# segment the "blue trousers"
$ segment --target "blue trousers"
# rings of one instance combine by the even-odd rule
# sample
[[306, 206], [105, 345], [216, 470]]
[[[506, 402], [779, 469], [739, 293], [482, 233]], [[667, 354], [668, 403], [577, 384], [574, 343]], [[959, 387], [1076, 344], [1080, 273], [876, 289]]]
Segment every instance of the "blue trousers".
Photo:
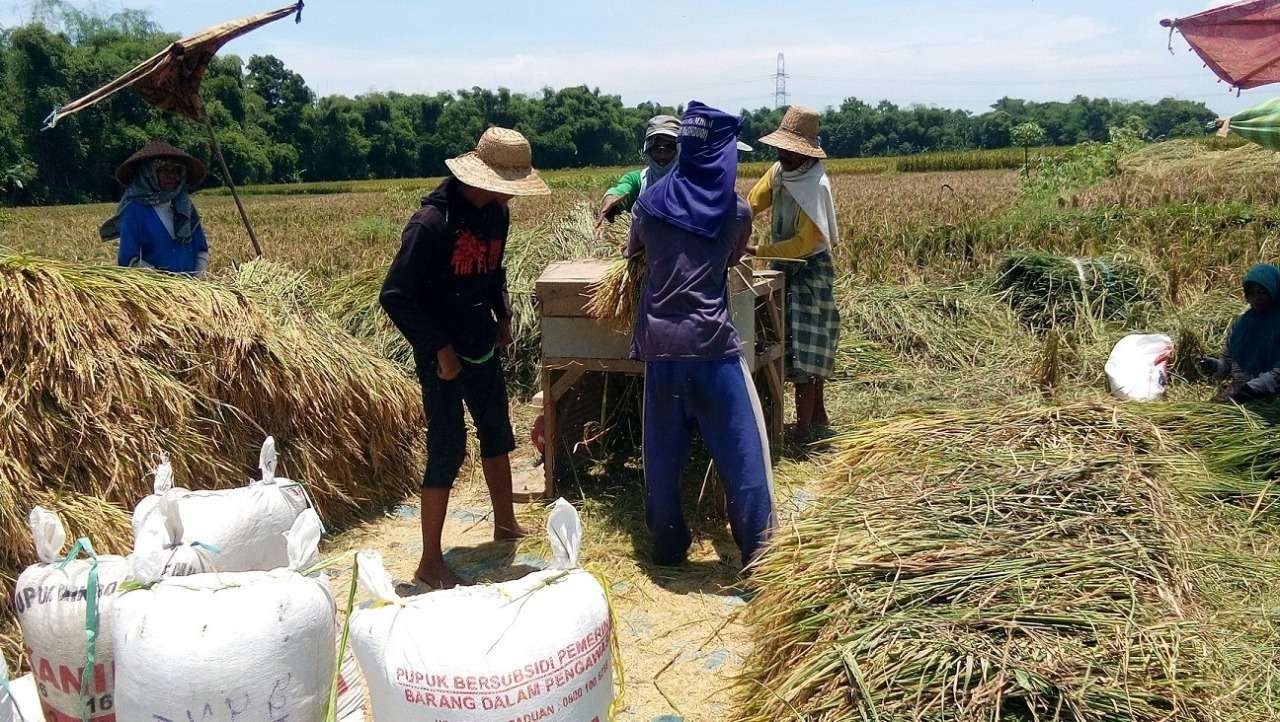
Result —
[[681, 475], [690, 453], [693, 430], [699, 428], [725, 486], [730, 524], [745, 567], [754, 559], [774, 524], [771, 460], [760, 403], [746, 366], [739, 356], [727, 359], [651, 361], [647, 363], [644, 390], [643, 449], [646, 496], [646, 522], [654, 540], [654, 560], [660, 565], [682, 564], [692, 542], [681, 504]]

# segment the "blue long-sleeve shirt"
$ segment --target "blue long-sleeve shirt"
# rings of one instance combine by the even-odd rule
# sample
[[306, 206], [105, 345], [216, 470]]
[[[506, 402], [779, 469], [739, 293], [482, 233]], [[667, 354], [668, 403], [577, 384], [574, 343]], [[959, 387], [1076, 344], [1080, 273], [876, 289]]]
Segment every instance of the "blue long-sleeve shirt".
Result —
[[207, 240], [201, 223], [195, 227], [189, 243], [177, 243], [153, 207], [135, 201], [127, 206], [122, 214], [120, 224], [121, 232], [117, 264], [124, 266], [138, 265], [139, 260], [147, 265], [173, 273], [195, 274], [203, 270], [200, 256], [208, 253]]

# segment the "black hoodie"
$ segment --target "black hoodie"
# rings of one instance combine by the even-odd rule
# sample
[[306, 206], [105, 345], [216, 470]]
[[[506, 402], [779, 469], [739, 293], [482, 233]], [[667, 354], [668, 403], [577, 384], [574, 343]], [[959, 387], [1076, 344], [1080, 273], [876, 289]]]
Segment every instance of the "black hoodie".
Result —
[[411, 218], [402, 235], [402, 244], [383, 285], [379, 300], [384, 310], [412, 346], [418, 365], [434, 365], [436, 351], [450, 344], [462, 358], [481, 358], [495, 350], [497, 319], [510, 319], [503, 260], [509, 225], [509, 210], [497, 202], [477, 209], [461, 193], [460, 182], [450, 177], [423, 201], [422, 208]]

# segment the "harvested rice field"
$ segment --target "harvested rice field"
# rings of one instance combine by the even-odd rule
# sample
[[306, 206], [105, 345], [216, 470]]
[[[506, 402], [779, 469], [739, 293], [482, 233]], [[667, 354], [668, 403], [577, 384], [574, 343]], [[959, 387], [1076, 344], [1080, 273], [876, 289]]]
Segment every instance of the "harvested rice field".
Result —
[[[618, 719], [638, 722], [803, 720], [817, 722], [1248, 721], [1280, 718], [1280, 433], [1280, 405], [1237, 406], [1212, 402], [1221, 389], [1195, 372], [1195, 357], [1218, 350], [1241, 307], [1240, 278], [1254, 262], [1276, 260], [1278, 162], [1269, 152], [1174, 145], [1151, 146], [1121, 160], [1111, 177], [1047, 194], [1014, 171], [910, 172], [860, 166], [832, 177], [843, 241], [835, 251], [842, 330], [836, 379], [827, 386], [832, 426], [815, 445], [777, 449], [778, 534], [750, 581], [739, 579], [731, 536], [706, 486], [707, 456], [698, 450], [686, 473], [686, 500], [696, 540], [690, 563], [675, 570], [650, 565], [632, 396], [609, 397], [604, 443], [583, 456], [558, 491], [580, 511], [585, 528], [582, 564], [607, 581], [625, 680]], [[113, 249], [96, 238], [107, 204], [0, 211], [0, 606], [31, 552], [22, 518], [32, 503], [51, 504], [104, 551], [128, 545], [128, 509], [151, 488], [145, 472], [164, 450], [193, 487], [241, 485], [253, 468], [257, 437], [272, 432], [281, 442], [282, 474], [308, 484], [331, 530], [324, 546], [336, 598], [345, 600], [353, 550], [380, 549], [395, 580], [410, 578], [421, 547], [416, 488], [422, 465], [421, 405], [407, 348], [376, 306], [383, 271], [427, 182], [378, 181], [319, 195], [255, 188], [247, 203], [268, 258], [254, 263], [229, 197], [196, 196], [215, 254], [213, 279], [187, 283], [110, 269]], [[596, 235], [592, 212], [609, 174], [553, 179], [549, 198], [515, 201], [507, 265], [516, 309], [516, 352], [508, 359], [521, 472], [537, 463], [528, 444], [540, 341], [532, 284], [551, 261], [618, 258], [625, 222]], [[485, 581], [509, 580], [550, 563], [541, 503], [517, 508], [531, 539], [496, 545], [479, 465], [467, 463], [455, 493], [445, 535], [447, 557], [463, 575]], [[1109, 396], [1103, 367], [1115, 342], [1131, 333], [1164, 333], [1177, 342], [1167, 400], [1139, 406]], [[0, 642], [10, 659], [19, 643], [8, 611], [0, 617]], [[629, 298], [601, 298], [604, 315], [625, 314]]]

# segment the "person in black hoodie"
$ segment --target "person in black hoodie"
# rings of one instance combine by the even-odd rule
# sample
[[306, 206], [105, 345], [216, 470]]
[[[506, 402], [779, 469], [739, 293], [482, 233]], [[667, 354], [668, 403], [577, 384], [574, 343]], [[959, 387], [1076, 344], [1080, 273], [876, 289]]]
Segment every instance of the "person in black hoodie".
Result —
[[509, 305], [503, 261], [509, 225], [508, 203], [514, 196], [550, 194], [533, 165], [528, 139], [516, 131], [492, 127], [484, 133], [474, 151], [445, 162], [452, 174], [429, 196], [404, 229], [401, 247], [391, 266], [380, 295], [381, 306], [412, 347], [423, 395], [427, 429], [427, 464], [422, 483], [423, 554], [413, 580], [430, 588], [445, 589], [466, 583], [447, 566], [442, 554], [441, 540], [450, 491], [467, 453], [464, 403], [473, 418], [479, 440], [483, 472], [494, 508], [495, 540], [513, 540], [525, 535], [514, 514], [509, 454], [515, 447], [500, 352], [511, 345]]

